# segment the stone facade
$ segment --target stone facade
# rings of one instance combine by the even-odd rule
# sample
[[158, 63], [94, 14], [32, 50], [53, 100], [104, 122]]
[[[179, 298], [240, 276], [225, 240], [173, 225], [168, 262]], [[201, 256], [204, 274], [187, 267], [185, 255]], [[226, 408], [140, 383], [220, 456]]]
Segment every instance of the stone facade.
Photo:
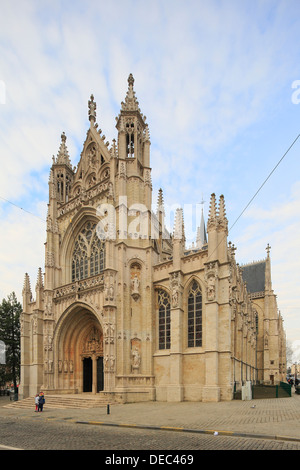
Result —
[[128, 79], [128, 90], [116, 122], [118, 137], [110, 146], [96, 123], [96, 104], [92, 95], [88, 103], [89, 128], [77, 168], [72, 167], [66, 144], [66, 135], [62, 134], [60, 148], [50, 170], [44, 276], [39, 268], [33, 301], [29, 277], [25, 275], [21, 324], [21, 374], [20, 395], [26, 398], [42, 390], [47, 393], [81, 393], [86, 392], [106, 394], [125, 402], [149, 400], [174, 401], [208, 401], [231, 400], [235, 389], [247, 380], [258, 380], [269, 383], [285, 379], [285, 335], [271, 284], [270, 255], [263, 261], [265, 278], [260, 292], [249, 290], [243, 275], [252, 280], [254, 273], [236, 264], [235, 249], [227, 239], [228, 231], [224, 197], [212, 195], [206, 232], [203, 220], [195, 248], [186, 250], [182, 209], [177, 209], [173, 233], [169, 234], [164, 226], [164, 205], [162, 191], [159, 191], [156, 214], [151, 208], [152, 194], [149, 129], [135, 95], [134, 80], [131, 74]]

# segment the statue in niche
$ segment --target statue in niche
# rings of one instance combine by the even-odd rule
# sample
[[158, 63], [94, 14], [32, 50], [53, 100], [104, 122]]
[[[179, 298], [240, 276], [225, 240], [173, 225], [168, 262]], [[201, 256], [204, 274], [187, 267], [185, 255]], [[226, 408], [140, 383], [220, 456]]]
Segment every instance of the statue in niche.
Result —
[[207, 283], [206, 289], [207, 295], [207, 299], [208, 301], [212, 301], [216, 300], [216, 294], [218, 275], [218, 271], [217, 264], [213, 262], [207, 265], [205, 275], [205, 279]]
[[131, 294], [135, 301], [139, 299], [140, 295], [139, 286], [140, 288], [140, 282], [138, 277], [137, 274], [135, 274], [131, 282], [131, 287], [132, 291]]
[[215, 299], [215, 277], [211, 275], [208, 277], [207, 284], [207, 294], [208, 300], [212, 301], [213, 300]]
[[177, 307], [178, 305], [178, 283], [174, 283], [172, 289], [172, 305], [173, 307]]
[[108, 354], [106, 354], [104, 358], [104, 360], [105, 370], [108, 371], [109, 369], [110, 363], [110, 359]]
[[133, 279], [132, 282], [132, 293], [135, 294], [139, 294], [139, 280], [137, 276], [137, 274], [135, 274]]
[[141, 359], [139, 351], [137, 347], [135, 347], [132, 352], [132, 369], [134, 372], [138, 372], [140, 367], [141, 361]]

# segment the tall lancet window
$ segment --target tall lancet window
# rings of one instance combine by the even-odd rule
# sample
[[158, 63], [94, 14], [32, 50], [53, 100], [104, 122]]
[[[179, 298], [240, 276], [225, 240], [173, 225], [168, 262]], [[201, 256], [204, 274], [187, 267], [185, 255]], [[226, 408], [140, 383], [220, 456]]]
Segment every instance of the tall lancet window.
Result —
[[160, 289], [158, 292], [158, 326], [159, 332], [158, 330], [159, 342], [159, 349], [170, 349], [171, 343], [171, 328], [170, 330], [171, 325], [170, 310], [170, 297], [166, 291]]
[[96, 275], [102, 272], [105, 266], [105, 243], [99, 239], [96, 232], [96, 223], [91, 222], [87, 222], [79, 233], [75, 242], [72, 259], [72, 282]]
[[130, 122], [132, 123], [126, 123], [126, 131], [127, 129], [126, 138], [127, 156], [130, 158], [134, 158], [135, 154], [134, 135], [134, 123]]
[[198, 283], [194, 280], [191, 285], [189, 290], [188, 299], [188, 347], [202, 347], [202, 292], [200, 287]]

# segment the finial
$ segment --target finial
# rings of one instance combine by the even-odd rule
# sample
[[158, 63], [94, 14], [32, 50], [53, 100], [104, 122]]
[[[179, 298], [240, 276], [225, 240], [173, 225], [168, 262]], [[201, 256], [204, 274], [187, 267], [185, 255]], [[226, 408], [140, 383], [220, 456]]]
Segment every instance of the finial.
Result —
[[269, 256], [269, 255], [271, 247], [269, 244], [269, 242], [266, 248], [268, 258]]
[[121, 102], [121, 109], [124, 111], [134, 111], [138, 110], [140, 112], [139, 104], [136, 98], [134, 88], [133, 90], [134, 79], [132, 74], [130, 74], [128, 78], [128, 88], [127, 93], [125, 98], [125, 102]]
[[92, 93], [88, 102], [89, 114], [88, 112], [89, 118], [89, 119], [93, 124], [96, 120], [96, 102], [94, 101], [94, 97]]
[[134, 78], [132, 74], [130, 73], [129, 77], [128, 78], [128, 82], [129, 86], [133, 86], [134, 84]]

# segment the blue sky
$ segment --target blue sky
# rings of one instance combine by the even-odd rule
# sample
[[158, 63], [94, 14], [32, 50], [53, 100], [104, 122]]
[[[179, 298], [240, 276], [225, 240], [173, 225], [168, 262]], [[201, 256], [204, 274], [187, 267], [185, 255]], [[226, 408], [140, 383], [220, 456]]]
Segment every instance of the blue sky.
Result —
[[298, 286], [300, 275], [300, 176], [299, 171], [300, 137], [241, 217], [241, 213], [300, 132], [300, 53], [300, 4], [298, 0], [234, 0], [218, 1], [210, 0], [94, 1], [20, 0], [13, 2], [1, 1], [0, 30], [0, 210], [0, 299], [14, 290], [20, 299], [25, 271], [29, 273], [34, 291], [38, 267], [44, 267], [45, 220], [48, 194], [48, 178], [53, 155], [57, 155], [62, 131], [66, 132], [68, 149], [74, 166], [78, 162], [89, 124], [87, 102], [92, 92], [97, 103], [97, 121], [110, 144], [116, 136], [115, 120], [127, 90], [127, 78], [130, 72], [134, 75], [136, 95], [150, 128], [153, 200], [156, 204], [158, 188], [163, 187], [165, 203], [169, 206], [177, 204], [184, 207], [188, 244], [194, 240], [195, 228], [191, 222], [190, 207], [200, 218], [202, 197], [205, 202], [203, 215], [207, 218], [211, 193], [224, 194], [230, 230], [229, 238], [237, 247], [236, 257], [240, 264], [265, 258], [267, 244], [271, 244], [272, 278], [288, 339], [293, 343], [296, 358], [300, 361], [300, 296]]

